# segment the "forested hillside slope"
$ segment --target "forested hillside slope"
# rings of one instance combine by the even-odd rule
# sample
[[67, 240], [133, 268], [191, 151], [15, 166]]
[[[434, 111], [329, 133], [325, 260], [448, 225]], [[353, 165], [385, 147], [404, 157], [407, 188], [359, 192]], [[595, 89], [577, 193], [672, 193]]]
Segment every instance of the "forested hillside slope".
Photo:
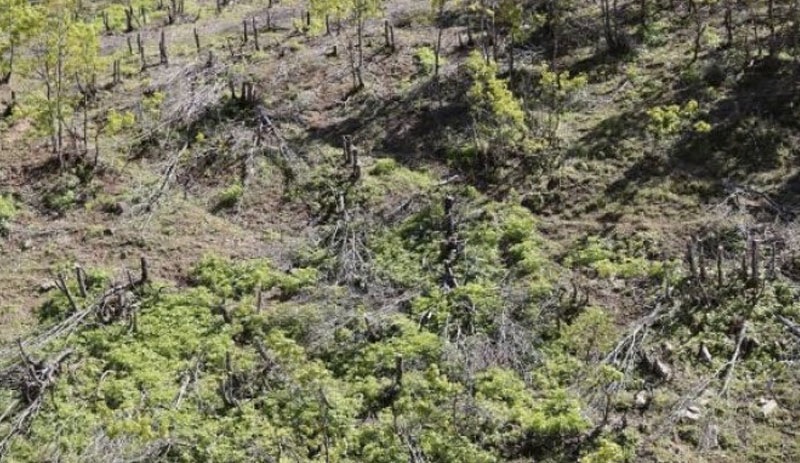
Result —
[[800, 462], [800, 236], [798, 228], [800, 96], [800, 3], [780, 0], [432, 0], [0, 0], [0, 460], [12, 462], [603, 462]]

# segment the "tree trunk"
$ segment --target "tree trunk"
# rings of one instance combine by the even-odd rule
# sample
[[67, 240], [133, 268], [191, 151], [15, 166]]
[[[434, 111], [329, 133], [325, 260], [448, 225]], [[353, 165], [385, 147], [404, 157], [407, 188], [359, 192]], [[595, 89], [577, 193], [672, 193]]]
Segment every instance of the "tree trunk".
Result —
[[557, 0], [550, 0], [548, 3], [548, 23], [550, 27], [552, 40], [551, 55], [551, 69], [553, 72], [557, 72], [557, 59], [559, 51], [559, 19], [558, 17], [559, 13], [557, 5]]
[[769, 39], [768, 40], [768, 51], [770, 56], [775, 56], [777, 49], [777, 44], [775, 34], [775, 27], [774, 4], [774, 0], [768, 0], [767, 6], [768, 18]]
[[643, 31], [647, 29], [648, 25], [648, 13], [647, 0], [640, 0], [640, 26]]
[[724, 21], [724, 25], [726, 32], [726, 48], [731, 48], [733, 45], [733, 30], [732, 5], [732, 0], [726, 0], [725, 5]]
[[141, 67], [141, 71], [143, 72], [147, 69], [146, 63], [144, 47], [142, 42], [141, 35], [140, 33], [137, 33], [137, 42], [138, 52], [140, 57]]
[[168, 66], [168, 60], [166, 40], [165, 36], [165, 32], [162, 28], [160, 36], [159, 48], [160, 58], [160, 64], [165, 65], [163, 66]]
[[438, 29], [436, 47], [435, 51], [434, 64], [434, 78], [438, 81], [439, 77], [440, 65], [440, 59], [443, 29], [440, 24]]
[[257, 24], [256, 19], [254, 16], [251, 20], [252, 31], [253, 35], [254, 45], [256, 51], [260, 51], [260, 47], [259, 40]]
[[353, 46], [352, 41], [348, 41], [348, 51], [354, 90], [360, 89], [364, 86], [360, 67], [356, 65], [355, 51], [353, 50]]
[[363, 20], [360, 16], [357, 21], [358, 55], [358, 64], [359, 74], [363, 64]]
[[491, 29], [492, 58], [496, 63], [498, 60], [498, 43], [499, 39], [498, 30], [496, 19], [497, 15], [496, 3], [493, 2], [492, 6]]
[[56, 133], [57, 149], [57, 153], [59, 158], [60, 164], [63, 168], [65, 164], [63, 149], [63, 57], [63, 50], [60, 42], [56, 67], [56, 119], [57, 129]]
[[509, 73], [513, 75], [515, 68], [514, 43], [513, 32], [509, 36], [508, 54], [509, 56]]
[[125, 10], [126, 24], [126, 33], [130, 33], [134, 30], [133, 23], [133, 18], [134, 16], [132, 6], [129, 5]]
[[85, 93], [83, 99], [83, 120], [82, 129], [83, 147], [83, 151], [82, 155], [85, 160], [88, 153], [88, 102], [89, 104], [88, 97]]

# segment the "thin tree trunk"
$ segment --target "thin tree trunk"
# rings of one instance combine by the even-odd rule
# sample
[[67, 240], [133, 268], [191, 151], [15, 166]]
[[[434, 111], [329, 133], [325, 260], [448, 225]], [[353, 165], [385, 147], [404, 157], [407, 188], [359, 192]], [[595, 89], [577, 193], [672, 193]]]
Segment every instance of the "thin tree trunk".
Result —
[[[443, 29], [440, 22], [438, 29], [436, 47], [435, 51], [434, 64], [434, 77], [438, 82], [440, 67], [440, 59], [442, 40], [443, 33]], [[439, 17], [441, 18], [442, 13], [440, 9]]]
[[725, 4], [724, 23], [725, 28], [726, 32], [726, 48], [729, 48], [733, 46], [733, 29], [732, 6], [732, 0], [726, 0]]
[[358, 66], [359, 72], [363, 65], [363, 21], [361, 17], [359, 17], [357, 22], [358, 48]]
[[513, 74], [515, 69], [514, 41], [513, 32], [509, 34], [509, 43], [508, 47], [509, 63], [509, 73]]
[[648, 11], [647, 0], [640, 0], [640, 24], [642, 31], [646, 30], [648, 26]]
[[83, 117], [82, 136], [84, 145], [83, 150], [83, 154], [84, 160], [88, 153], [88, 96], [84, 93], [83, 104]]
[[260, 48], [258, 31], [256, 19], [254, 16], [251, 20], [252, 31], [253, 35], [254, 45], [256, 51], [260, 51]]
[[770, 56], [775, 55], [777, 46], [775, 35], [775, 27], [774, 4], [774, 0], [768, 0], [767, 6], [768, 16], [769, 39], [768, 40], [768, 51]]
[[[56, 113], [57, 135], [57, 152], [61, 166], [64, 167], [63, 138], [63, 100], [63, 50], [60, 42], [57, 56], [56, 71]], [[61, 37], [60, 41], [64, 39]]]
[[551, 31], [552, 39], [551, 62], [551, 69], [553, 72], [557, 72], [557, 59], [559, 51], [559, 38], [558, 21], [559, 23], [558, 13], [557, 0], [549, 0], [549, 20]]

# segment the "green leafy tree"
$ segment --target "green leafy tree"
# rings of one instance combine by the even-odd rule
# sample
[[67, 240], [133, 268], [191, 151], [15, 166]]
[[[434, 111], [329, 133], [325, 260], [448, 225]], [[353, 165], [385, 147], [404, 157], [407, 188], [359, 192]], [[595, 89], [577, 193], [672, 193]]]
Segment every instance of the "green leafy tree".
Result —
[[[523, 40], [526, 34], [523, 24], [526, 18], [526, 14], [521, 1], [517, 0], [500, 0], [500, 1], [494, 14], [496, 27], [500, 31], [507, 37], [507, 47], [509, 63], [509, 70], [513, 72], [515, 65], [514, 46]], [[535, 15], [529, 18], [531, 23], [535, 23], [541, 19]]]
[[310, 11], [316, 17], [340, 19], [350, 17], [356, 26], [356, 44], [354, 45], [350, 39], [348, 43], [348, 52], [350, 56], [350, 64], [355, 88], [363, 88], [362, 68], [363, 70], [364, 23], [367, 19], [378, 16], [383, 10], [383, 0], [310, 0]]
[[548, 110], [546, 125], [546, 137], [551, 145], [558, 144], [558, 132], [562, 116], [568, 111], [577, 94], [588, 84], [588, 78], [583, 74], [572, 76], [568, 70], [559, 72], [549, 65], [542, 64], [540, 73], [539, 84], [542, 94], [542, 99]]
[[482, 164], [487, 167], [495, 167], [504, 159], [488, 158], [489, 151], [502, 158], [502, 152], [520, 142], [526, 133], [525, 115], [520, 102], [509, 89], [506, 81], [497, 77], [498, 68], [496, 62], [491, 60], [487, 62], [479, 52], [473, 51], [467, 60], [467, 70], [471, 80], [471, 85], [467, 95], [474, 122], [476, 152], [484, 158]]
[[579, 461], [581, 463], [623, 463], [625, 460], [625, 454], [621, 446], [613, 442], [606, 439], [601, 439], [597, 448], [593, 451], [583, 456]]
[[8, 83], [13, 72], [17, 50], [26, 40], [37, 33], [41, 12], [26, 0], [0, 0], [0, 83]]
[[[77, 103], [89, 93], [99, 61], [99, 41], [94, 26], [75, 20], [76, 4], [71, 0], [53, 0], [45, 6], [46, 14], [43, 18], [42, 32], [32, 40], [31, 57], [25, 64], [26, 74], [40, 81], [43, 87], [36, 91], [29, 97], [24, 111], [33, 118], [36, 128], [50, 138], [52, 151], [57, 155], [61, 166], [65, 167], [65, 133], [68, 129]], [[73, 78], [77, 88], [69, 84]]]
[[310, 0], [309, 5], [310, 12], [314, 18], [320, 19], [321, 18], [325, 20], [326, 25], [329, 25], [329, 20], [335, 20], [338, 22], [345, 19], [349, 15], [351, 2], [347, 0]]

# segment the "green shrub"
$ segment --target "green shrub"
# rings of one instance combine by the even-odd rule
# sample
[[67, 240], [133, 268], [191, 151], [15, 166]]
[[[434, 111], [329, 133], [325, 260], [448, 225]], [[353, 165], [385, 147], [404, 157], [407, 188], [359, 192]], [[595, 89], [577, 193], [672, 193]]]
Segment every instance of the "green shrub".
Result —
[[45, 202], [48, 208], [60, 212], [64, 212], [74, 206], [77, 201], [77, 195], [74, 189], [66, 189], [59, 192], [56, 192], [45, 197]]
[[390, 174], [396, 170], [397, 170], [398, 166], [397, 162], [391, 158], [382, 158], [377, 160], [370, 170], [370, 174], [377, 176], [382, 176]]
[[679, 105], [675, 104], [665, 105], [657, 105], [647, 110], [647, 114], [649, 118], [648, 131], [657, 137], [661, 137], [674, 134], [678, 132], [686, 122], [696, 114], [698, 107], [698, 103], [694, 100], [690, 100], [683, 108]]
[[10, 221], [17, 213], [17, 209], [12, 198], [10, 196], [0, 195], [0, 236], [5, 236], [8, 232], [8, 225]]
[[527, 388], [524, 381], [513, 371], [494, 367], [480, 373], [476, 379], [475, 393], [478, 404], [489, 417], [487, 424], [492, 432], [488, 438], [508, 444], [518, 439], [524, 439], [526, 434], [531, 438], [544, 440], [575, 435], [587, 428], [589, 423], [582, 417], [579, 403], [563, 389], [539, 391], [536, 399]]
[[473, 112], [478, 119], [485, 119], [498, 130], [507, 135], [516, 137], [517, 133], [525, 128], [525, 115], [520, 103], [510, 90], [506, 81], [497, 77], [498, 65], [492, 61], [487, 63], [477, 50], [470, 54], [466, 64], [472, 83], [471, 87], [468, 92], [468, 98]]
[[[436, 56], [435, 50], [428, 46], [424, 46], [417, 49], [414, 54], [414, 61], [417, 67], [419, 75], [426, 76], [431, 74], [434, 72]], [[440, 67], [443, 63], [442, 59], [440, 56]]]
[[275, 287], [281, 290], [282, 297], [287, 298], [295, 294], [301, 289], [314, 283], [318, 277], [317, 269], [307, 268], [293, 269], [289, 272], [284, 272], [274, 269], [269, 262], [262, 260], [254, 260], [234, 263], [226, 259], [210, 255], [203, 258], [190, 273], [192, 280], [197, 284], [207, 288], [217, 295], [228, 298], [233, 297], [238, 298], [246, 294], [252, 294], [259, 287], [265, 291]]
[[239, 183], [234, 183], [220, 192], [215, 209], [226, 209], [234, 207], [239, 203], [244, 193], [244, 187]]
[[112, 135], [118, 134], [124, 130], [131, 128], [135, 125], [136, 121], [135, 115], [131, 111], [120, 112], [112, 108], [108, 113], [106, 117], [107, 121], [106, 132]]
[[[122, 32], [125, 28], [125, 7], [120, 4], [111, 4], [103, 11], [107, 14], [108, 20], [108, 26], [112, 32]], [[96, 27], [100, 30], [104, 30], [105, 27], [102, 21], [101, 17], [98, 17]]]
[[666, 20], [658, 20], [649, 22], [643, 31], [643, 40], [646, 45], [650, 47], [656, 47], [666, 45], [669, 40], [668, 32], [669, 24]]
[[583, 312], [568, 325], [562, 328], [560, 341], [566, 351], [582, 360], [588, 360], [601, 356], [613, 345], [616, 339], [616, 330], [611, 316], [603, 309], [596, 307], [590, 307]]
[[579, 461], [581, 463], [623, 463], [625, 460], [625, 454], [622, 447], [614, 442], [606, 439], [600, 439], [596, 449], [584, 455]]
[[666, 263], [658, 261], [652, 261], [640, 255], [634, 255], [643, 253], [645, 249], [639, 247], [643, 246], [634, 240], [630, 243], [625, 242], [614, 245], [611, 241], [594, 236], [589, 236], [580, 248], [570, 253], [565, 262], [568, 266], [586, 266], [596, 271], [598, 276], [602, 278], [610, 278], [615, 277], [626, 278], [663, 276], [668, 268]]

